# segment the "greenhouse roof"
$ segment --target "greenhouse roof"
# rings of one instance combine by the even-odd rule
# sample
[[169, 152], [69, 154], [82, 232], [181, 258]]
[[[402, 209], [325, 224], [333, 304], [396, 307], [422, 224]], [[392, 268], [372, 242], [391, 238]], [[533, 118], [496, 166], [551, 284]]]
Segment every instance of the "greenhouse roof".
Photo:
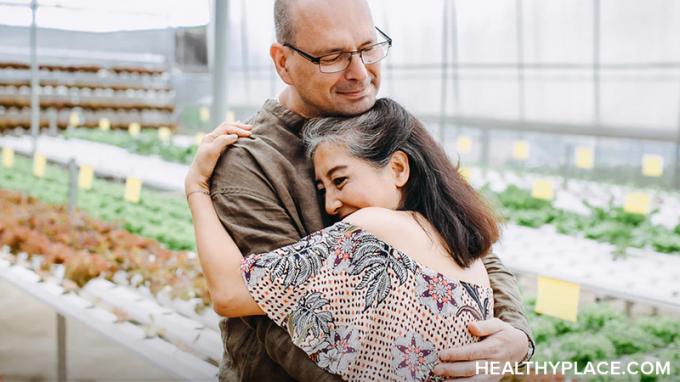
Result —
[[[210, 4], [208, 0], [187, 1], [183, 0], [146, 0], [142, 1], [128, 0], [109, 1], [105, 0], [39, 0], [36, 18], [38, 27], [95, 32], [105, 32], [125, 30], [141, 30], [174, 27], [206, 25], [209, 20]], [[31, 25], [31, 0], [0, 0], [0, 25], [27, 26]]]

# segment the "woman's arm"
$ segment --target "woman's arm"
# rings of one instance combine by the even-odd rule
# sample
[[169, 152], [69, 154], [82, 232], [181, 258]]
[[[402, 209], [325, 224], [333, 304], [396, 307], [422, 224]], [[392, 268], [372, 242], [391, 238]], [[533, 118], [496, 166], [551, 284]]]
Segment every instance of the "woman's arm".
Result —
[[224, 149], [236, 142], [238, 138], [250, 136], [249, 126], [245, 125], [236, 126], [223, 124], [205, 137], [198, 150], [193, 163], [185, 179], [185, 190], [193, 220], [198, 254], [202, 269], [206, 278], [214, 309], [218, 314], [227, 317], [234, 317], [264, 314], [249, 294], [242, 278], [240, 268], [243, 257], [240, 251], [221, 223], [214, 209], [208, 190], [208, 180], [217, 161]]
[[230, 317], [236, 317], [252, 315], [263, 315], [264, 313], [251, 297], [244, 283], [240, 270], [241, 262], [243, 258], [242, 254], [217, 217], [210, 196], [201, 192], [197, 192], [189, 195], [188, 199], [194, 226], [198, 254], [203, 272], [206, 278], [214, 310], [221, 316]]

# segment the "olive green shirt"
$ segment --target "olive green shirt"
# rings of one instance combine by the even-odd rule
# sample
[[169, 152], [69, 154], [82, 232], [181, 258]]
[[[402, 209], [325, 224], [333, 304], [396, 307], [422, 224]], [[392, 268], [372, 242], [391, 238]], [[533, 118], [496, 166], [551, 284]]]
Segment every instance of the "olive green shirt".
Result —
[[[288, 110], [275, 100], [268, 100], [248, 123], [253, 125], [253, 138], [241, 140], [223, 154], [217, 164], [211, 180], [210, 190], [218, 216], [244, 255], [266, 252], [295, 242], [304, 237], [329, 225], [334, 221], [321, 210], [322, 203], [316, 190], [312, 163], [306, 158], [300, 131], [306, 120], [301, 116]], [[220, 381], [232, 380], [236, 373], [241, 381], [340, 381], [339, 377], [328, 373], [316, 366], [303, 351], [293, 344], [287, 332], [265, 316], [224, 319], [220, 324], [225, 352], [220, 371]], [[515, 277], [494, 254], [488, 254], [484, 260], [494, 293], [494, 316], [531, 335], [523, 310]]]

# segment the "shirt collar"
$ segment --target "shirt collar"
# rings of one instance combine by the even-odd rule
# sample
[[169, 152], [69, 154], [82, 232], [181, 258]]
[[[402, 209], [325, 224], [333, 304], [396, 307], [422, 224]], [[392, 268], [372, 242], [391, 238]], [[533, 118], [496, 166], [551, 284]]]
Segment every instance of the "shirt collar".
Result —
[[299, 136], [302, 128], [307, 119], [300, 115], [288, 109], [275, 99], [269, 99], [265, 101], [263, 109], [282, 121], [283, 125], [290, 131]]

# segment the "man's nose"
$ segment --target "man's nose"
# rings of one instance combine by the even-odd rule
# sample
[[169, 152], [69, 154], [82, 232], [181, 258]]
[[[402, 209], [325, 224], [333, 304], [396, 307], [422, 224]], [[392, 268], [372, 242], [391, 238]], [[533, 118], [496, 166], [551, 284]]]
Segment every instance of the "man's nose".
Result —
[[363, 62], [361, 58], [359, 52], [351, 56], [350, 64], [345, 71], [345, 75], [346, 79], [350, 80], [354, 80], [363, 81], [367, 77], [368, 73], [366, 66]]

